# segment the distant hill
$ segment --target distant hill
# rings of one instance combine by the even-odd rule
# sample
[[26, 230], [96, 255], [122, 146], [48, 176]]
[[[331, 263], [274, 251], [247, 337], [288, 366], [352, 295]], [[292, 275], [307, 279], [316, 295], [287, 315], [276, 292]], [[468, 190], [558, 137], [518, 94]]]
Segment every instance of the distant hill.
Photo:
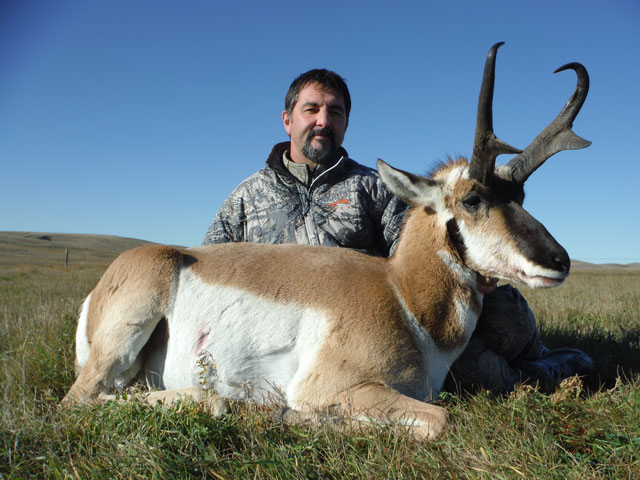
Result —
[[[65, 250], [69, 248], [69, 263], [108, 263], [123, 251], [139, 246], [154, 243], [142, 240], [108, 235], [74, 234], [32, 232], [14, 232], [0, 231], [0, 264], [12, 264], [47, 263], [64, 264]], [[593, 264], [573, 259], [571, 269], [575, 271], [590, 270], [607, 270], [636, 271], [640, 270], [640, 263], [634, 263], [625, 265], [615, 264]]]
[[64, 264], [66, 249], [69, 249], [69, 264], [88, 263], [108, 263], [123, 251], [139, 246], [153, 243], [142, 240], [106, 235], [74, 234], [31, 232], [12, 232], [0, 231], [0, 264], [41, 264], [45, 263]]
[[584, 262], [577, 260], [571, 260], [571, 269], [575, 271], [588, 270], [608, 270], [631, 271], [640, 271], [640, 263], [621, 264], [611, 263], [599, 264], [595, 264]]

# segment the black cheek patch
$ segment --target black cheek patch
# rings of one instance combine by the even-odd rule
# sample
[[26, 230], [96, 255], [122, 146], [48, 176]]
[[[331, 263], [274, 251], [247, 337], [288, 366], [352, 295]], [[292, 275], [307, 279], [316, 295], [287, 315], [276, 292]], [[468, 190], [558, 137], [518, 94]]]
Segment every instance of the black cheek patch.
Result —
[[447, 221], [446, 226], [448, 235], [448, 239], [449, 243], [453, 250], [457, 252], [462, 262], [466, 264], [466, 253], [467, 249], [463, 238], [460, 232], [458, 224], [455, 218], [453, 218]]

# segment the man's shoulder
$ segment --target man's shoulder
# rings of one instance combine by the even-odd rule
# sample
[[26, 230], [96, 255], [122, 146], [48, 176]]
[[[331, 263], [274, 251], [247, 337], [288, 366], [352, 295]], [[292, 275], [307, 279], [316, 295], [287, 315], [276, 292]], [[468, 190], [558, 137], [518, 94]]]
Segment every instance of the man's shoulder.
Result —
[[224, 204], [233, 204], [242, 203], [248, 199], [253, 197], [265, 189], [266, 186], [272, 183], [269, 177], [269, 173], [265, 167], [246, 178], [238, 184], [228, 196]]
[[360, 177], [364, 180], [365, 179], [370, 181], [377, 182], [380, 178], [378, 173], [376, 169], [367, 166], [359, 163], [351, 158], [346, 158], [344, 162], [344, 171], [347, 177]]
[[248, 188], [253, 188], [255, 185], [269, 183], [273, 182], [277, 177], [276, 173], [273, 169], [268, 166], [265, 166], [248, 177], [243, 180], [236, 188], [236, 190], [245, 190]]

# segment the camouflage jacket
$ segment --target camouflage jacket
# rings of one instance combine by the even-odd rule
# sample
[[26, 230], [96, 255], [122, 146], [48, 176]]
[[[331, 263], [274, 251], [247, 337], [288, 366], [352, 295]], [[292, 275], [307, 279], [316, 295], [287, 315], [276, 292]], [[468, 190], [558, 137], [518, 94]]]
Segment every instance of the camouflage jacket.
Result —
[[284, 166], [282, 156], [289, 147], [289, 142], [276, 144], [267, 160], [267, 166], [241, 183], [226, 200], [211, 224], [202, 245], [230, 242], [291, 243], [346, 247], [385, 257], [393, 252], [402, 226], [406, 205], [393, 196], [384, 186], [376, 171], [349, 159], [346, 151], [341, 148], [338, 161], [319, 175], [307, 186], [295, 178]]

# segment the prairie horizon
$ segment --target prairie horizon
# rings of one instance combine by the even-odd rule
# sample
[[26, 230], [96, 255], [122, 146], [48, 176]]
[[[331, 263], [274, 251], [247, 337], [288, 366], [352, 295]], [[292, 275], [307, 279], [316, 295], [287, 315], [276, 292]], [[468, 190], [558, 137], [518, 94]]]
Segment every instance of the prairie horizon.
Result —
[[[50, 261], [64, 261], [65, 249], [70, 249], [70, 262], [81, 261], [109, 261], [113, 259], [120, 253], [128, 249], [159, 242], [113, 235], [97, 234], [22, 231], [0, 231], [0, 264], [4, 262], [11, 263]], [[624, 264], [612, 263], [591, 263], [572, 258], [571, 270], [603, 270], [640, 271], [640, 262]], [[189, 248], [197, 245], [188, 246], [174, 245], [179, 248]]]

